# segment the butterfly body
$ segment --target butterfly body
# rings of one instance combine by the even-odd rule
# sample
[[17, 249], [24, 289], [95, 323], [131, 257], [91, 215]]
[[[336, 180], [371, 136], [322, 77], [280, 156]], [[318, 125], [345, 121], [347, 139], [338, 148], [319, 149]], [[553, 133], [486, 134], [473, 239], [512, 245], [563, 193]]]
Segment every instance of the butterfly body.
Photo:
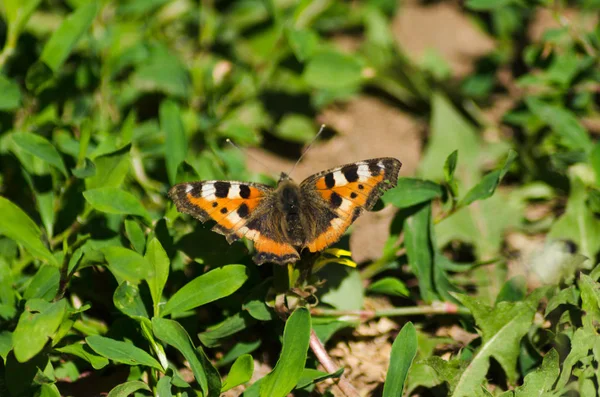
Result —
[[243, 237], [254, 241], [256, 253], [253, 260], [258, 264], [269, 262], [281, 264], [292, 263], [300, 259], [299, 250], [306, 248], [312, 252], [320, 251], [338, 241], [349, 226], [365, 210], [370, 210], [384, 191], [396, 185], [401, 164], [396, 158], [378, 158], [345, 165], [316, 174], [297, 184], [283, 172], [276, 188], [261, 184], [232, 181], [206, 181], [182, 183], [172, 187], [169, 194], [180, 212], [187, 213], [202, 221], [213, 220], [217, 223], [212, 230], [225, 235], [230, 243]]

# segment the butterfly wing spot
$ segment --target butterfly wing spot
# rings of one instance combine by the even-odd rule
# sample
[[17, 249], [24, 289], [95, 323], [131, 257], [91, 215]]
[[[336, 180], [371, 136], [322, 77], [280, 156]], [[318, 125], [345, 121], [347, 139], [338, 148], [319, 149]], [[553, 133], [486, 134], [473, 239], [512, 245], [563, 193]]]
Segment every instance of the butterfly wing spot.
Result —
[[346, 165], [319, 173], [302, 182], [302, 187], [315, 189], [334, 212], [338, 216], [329, 222], [329, 226], [305, 246], [312, 252], [319, 251], [338, 241], [347, 229], [365, 209], [370, 211], [384, 191], [396, 185], [401, 164], [396, 158], [377, 158]]

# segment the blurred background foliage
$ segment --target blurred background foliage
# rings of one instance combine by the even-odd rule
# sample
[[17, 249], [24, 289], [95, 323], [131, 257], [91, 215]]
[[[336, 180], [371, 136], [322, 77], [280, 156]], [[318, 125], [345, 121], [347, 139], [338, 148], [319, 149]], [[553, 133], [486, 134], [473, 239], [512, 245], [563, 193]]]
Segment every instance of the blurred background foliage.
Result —
[[[479, 395], [528, 396], [543, 390], [548, 395], [594, 395], [600, 386], [598, 356], [600, 216], [599, 1], [468, 0], [464, 2], [288, 0], [201, 1], [179, 0], [4, 0], [0, 4], [0, 390], [2, 396], [125, 395], [207, 395], [284, 396], [294, 389], [295, 395], [354, 395], [332, 382], [348, 382], [363, 395]], [[265, 157], [295, 158], [314, 137], [325, 113], [371, 97], [417, 124], [418, 147], [386, 149], [405, 163], [398, 185], [381, 200], [398, 210], [384, 213], [389, 230], [371, 237], [382, 252], [376, 257], [353, 262], [346, 237], [317, 261], [314, 276], [303, 278], [298, 269], [253, 265], [250, 243], [227, 244], [223, 237], [177, 211], [165, 195], [171, 185], [186, 180], [227, 179], [274, 183], [276, 177], [248, 169], [243, 152], [226, 145], [226, 138]], [[441, 25], [433, 34], [464, 46], [450, 56], [443, 49], [429, 48], [418, 56], [406, 48], [422, 37], [416, 33], [406, 41], [398, 40], [398, 20], [416, 10]], [[459, 74], [453, 58], [469, 51], [472, 37], [462, 38], [449, 21], [456, 17], [491, 44], [467, 60], [468, 70]], [[311, 328], [345, 370], [344, 375], [319, 365]], [[328, 127], [322, 141], [343, 140], [345, 130], [335, 126]], [[373, 136], [365, 130], [359, 138], [369, 148]], [[408, 162], [400, 155], [411, 150], [419, 153]], [[295, 312], [284, 323], [281, 306]], [[351, 247], [358, 257], [364, 244]], [[361, 160], [342, 155], [343, 163]]]

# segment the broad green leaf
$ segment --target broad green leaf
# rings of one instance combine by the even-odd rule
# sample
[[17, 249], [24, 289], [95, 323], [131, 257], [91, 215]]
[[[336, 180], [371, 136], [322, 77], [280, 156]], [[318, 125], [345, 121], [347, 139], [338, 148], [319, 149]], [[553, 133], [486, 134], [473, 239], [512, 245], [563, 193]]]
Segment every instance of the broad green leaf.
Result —
[[40, 58], [54, 73], [57, 73], [81, 37], [88, 31], [100, 8], [99, 2], [93, 0], [84, 3], [66, 18], [56, 30], [52, 34], [49, 40], [45, 45]]
[[17, 132], [12, 135], [13, 142], [25, 151], [55, 167], [62, 172], [65, 177], [69, 177], [67, 171], [61, 156], [54, 146], [45, 138], [40, 135], [28, 132]]
[[553, 387], [560, 373], [559, 362], [559, 356], [556, 350], [553, 347], [544, 357], [542, 365], [535, 370], [526, 375], [522, 386], [517, 387], [515, 390], [515, 397], [526, 397], [538, 395], [540, 396], [544, 395], [552, 396], [556, 390]]
[[130, 317], [138, 319], [143, 318], [149, 318], [149, 316], [137, 286], [133, 285], [128, 281], [124, 281], [116, 289], [113, 296], [113, 302], [115, 307], [123, 313]]
[[434, 255], [431, 238], [431, 204], [422, 204], [416, 208], [414, 213], [404, 220], [404, 228], [405, 238], [404, 242], [409, 263], [419, 282], [419, 288], [422, 298], [429, 302], [433, 301], [438, 299], [433, 282]]
[[204, 332], [197, 334], [200, 340], [206, 347], [214, 347], [219, 345], [221, 339], [228, 337], [248, 328], [256, 322], [256, 321], [251, 315], [246, 312], [241, 312], [231, 315], [221, 322], [215, 325], [210, 327]]
[[248, 277], [246, 267], [242, 265], [229, 265], [211, 271], [196, 278], [177, 291], [167, 302], [164, 307], [161, 314], [163, 316], [171, 315], [181, 313], [229, 295], [233, 293], [244, 284]]
[[324, 291], [319, 300], [341, 310], [359, 310], [363, 307], [364, 299], [364, 288], [362, 279], [359, 272], [355, 269], [349, 268], [345, 266], [333, 265], [329, 264], [319, 274], [329, 281], [327, 287]]
[[439, 93], [434, 93], [432, 99], [431, 131], [428, 144], [419, 166], [419, 176], [429, 180], [439, 181], [444, 178], [444, 170], [445, 160], [450, 153], [456, 150], [461, 154], [461, 161], [456, 165], [456, 178], [467, 186], [472, 185], [479, 175], [479, 154], [481, 150], [480, 143], [472, 124], [461, 115], [447, 98]]
[[0, 197], [0, 225], [0, 235], [4, 235], [23, 245], [25, 249], [29, 251], [31, 255], [39, 259], [44, 259], [50, 264], [58, 266], [57, 261], [40, 239], [41, 233], [38, 227], [32, 219], [22, 210], [16, 205], [3, 197]]
[[130, 343], [119, 341], [99, 335], [92, 335], [85, 339], [87, 343], [97, 354], [119, 363], [135, 366], [136, 365], [141, 365], [153, 368], [161, 371], [163, 370], [159, 363], [151, 356], [146, 352]]
[[139, 390], [144, 390], [151, 391], [150, 387], [145, 383], [141, 381], [130, 381], [116, 386], [108, 393], [107, 397], [127, 397], [131, 395], [135, 392]]
[[586, 130], [579, 122], [576, 116], [569, 110], [562, 106], [546, 103], [534, 97], [527, 97], [525, 102], [531, 111], [539, 118], [541, 122], [549, 126], [556, 135], [560, 137], [565, 146], [574, 150], [581, 150], [588, 153], [593, 147], [592, 142]]
[[161, 130], [165, 135], [165, 155], [167, 174], [170, 184], [172, 185], [176, 184], [177, 170], [180, 164], [185, 160], [188, 150], [186, 137], [183, 125], [181, 119], [180, 109], [176, 103], [170, 100], [166, 100], [160, 104], [159, 114]]
[[148, 246], [145, 256], [146, 261], [153, 270], [151, 276], [146, 278], [150, 291], [154, 305], [154, 316], [158, 315], [158, 306], [161, 300], [163, 290], [168, 278], [170, 266], [170, 261], [166, 253], [159, 240], [153, 237]]
[[306, 308], [299, 308], [294, 311], [291, 316], [287, 319], [283, 336], [283, 344], [280, 356], [274, 369], [263, 378], [260, 390], [260, 397], [284, 397], [288, 395], [296, 385], [301, 376], [306, 361], [311, 329], [311, 319], [310, 314]]
[[146, 259], [136, 252], [127, 248], [114, 246], [109, 246], [101, 250], [105, 257], [111, 271], [119, 283], [126, 280], [134, 284], [153, 275], [153, 271]]
[[58, 268], [54, 266], [42, 266], [33, 277], [24, 294], [23, 298], [27, 300], [34, 298], [43, 299], [49, 301], [55, 297], [59, 288], [60, 276], [60, 272]]
[[248, 354], [244, 354], [237, 359], [233, 364], [228, 374], [226, 379], [221, 388], [221, 393], [222, 393], [239, 385], [249, 382], [251, 378], [254, 371], [254, 361], [252, 356]]
[[67, 303], [64, 298], [52, 304], [40, 299], [32, 299], [26, 302], [25, 310], [21, 315], [17, 325], [13, 334], [13, 340], [14, 352], [16, 359], [20, 362], [24, 362], [29, 360], [41, 351], [49, 338], [54, 334], [60, 325], [66, 312]]
[[306, 116], [298, 114], [286, 114], [281, 120], [274, 131], [274, 135], [284, 140], [300, 143], [305, 143], [314, 138], [316, 132], [313, 120]]
[[517, 154], [514, 150], [510, 150], [503, 166], [498, 170], [492, 172], [484, 176], [480, 182], [468, 191], [463, 199], [459, 202], [458, 206], [467, 206], [473, 202], [479, 200], [487, 199], [493, 195], [497, 187], [507, 172], [512, 163], [517, 158]]
[[17, 83], [0, 74], [0, 111], [10, 111], [18, 109], [21, 104], [21, 93], [19, 87]]
[[74, 343], [76, 344], [67, 345], [59, 348], [55, 348], [55, 350], [66, 354], [70, 354], [78, 357], [90, 363], [94, 369], [100, 369], [104, 367], [109, 364], [108, 359], [102, 356], [95, 353], [88, 345], [81, 343]]
[[201, 353], [195, 349], [189, 336], [183, 327], [176, 321], [156, 317], [152, 319], [153, 331], [157, 338], [172, 346], [180, 352], [188, 362], [196, 380], [200, 386], [202, 392], [209, 396], [218, 396], [220, 391], [220, 386], [218, 390], [209, 390], [210, 383], [207, 376], [207, 369], [202, 364], [203, 358], [199, 356]]
[[145, 250], [146, 237], [142, 229], [139, 225], [135, 220], [127, 219], [124, 223], [126, 235], [136, 252], [143, 254]]
[[304, 62], [312, 56], [318, 48], [320, 37], [315, 31], [308, 29], [287, 28], [285, 32], [289, 45], [297, 59], [301, 62]]
[[360, 85], [362, 78], [362, 64], [355, 56], [343, 54], [339, 52], [331, 51], [324, 51], [317, 54], [310, 59], [305, 68], [303, 75], [304, 79], [310, 86], [321, 89], [334, 90], [345, 89]]
[[61, 394], [56, 385], [57, 384], [51, 383], [45, 383], [40, 386], [40, 389], [38, 394], [36, 394], [36, 397], [61, 397]]
[[385, 192], [382, 199], [386, 205], [391, 204], [398, 208], [405, 208], [431, 200], [442, 196], [442, 189], [440, 185], [430, 181], [413, 178], [400, 178], [396, 187]]
[[4, 330], [6, 331], [0, 331], [0, 357], [3, 361], [5, 365], [6, 364], [6, 360], [9, 353], [13, 348], [12, 337], [12, 332]]
[[552, 226], [547, 236], [548, 239], [557, 240], [571, 240], [578, 246], [578, 252], [589, 258], [594, 258], [600, 248], [600, 222], [586, 204], [587, 197], [585, 185], [575, 173], [571, 171], [569, 174], [570, 184], [570, 191], [565, 212], [560, 217]]
[[415, 329], [412, 323], [408, 322], [403, 327], [393, 343], [389, 365], [383, 391], [383, 397], [393, 397], [403, 395], [404, 384], [406, 380], [409, 370], [417, 353], [417, 337]]
[[158, 380], [156, 387], [156, 396], [159, 397], [173, 397], [171, 390], [172, 384], [172, 378], [169, 376], [164, 376]]
[[519, 354], [521, 338], [526, 334], [531, 326], [536, 309], [543, 290], [537, 289], [525, 301], [513, 302], [500, 302], [492, 308], [478, 299], [464, 295], [457, 295], [457, 297], [473, 314], [476, 323], [482, 334], [482, 342], [472, 359], [469, 365], [456, 381], [453, 393], [454, 397], [472, 396], [473, 390], [479, 387], [484, 380], [490, 364], [490, 358], [494, 358], [500, 365], [506, 374], [509, 381], [515, 382], [518, 376], [516, 369]]
[[106, 187], [120, 187], [127, 175], [130, 165], [130, 156], [131, 144], [112, 152], [100, 155], [94, 158], [93, 161], [96, 170], [94, 175], [85, 179], [87, 189], [90, 189]]
[[261, 345], [262, 341], [259, 339], [250, 342], [242, 341], [237, 343], [225, 353], [222, 357], [216, 364], [217, 367], [222, 367], [234, 361], [243, 355], [251, 353], [257, 349]]
[[593, 147], [589, 156], [589, 161], [593, 168], [595, 173], [597, 186], [598, 185], [600, 185], [600, 142], [596, 142]]
[[369, 284], [368, 291], [371, 293], [375, 293], [407, 297], [410, 296], [410, 292], [406, 286], [403, 282], [396, 278], [391, 277], [387, 277], [376, 281], [370, 285]]
[[146, 209], [134, 195], [119, 188], [111, 187], [104, 187], [83, 191], [83, 195], [89, 204], [95, 209], [99, 211], [113, 214], [132, 215], [137, 215], [149, 220], [150, 216]]

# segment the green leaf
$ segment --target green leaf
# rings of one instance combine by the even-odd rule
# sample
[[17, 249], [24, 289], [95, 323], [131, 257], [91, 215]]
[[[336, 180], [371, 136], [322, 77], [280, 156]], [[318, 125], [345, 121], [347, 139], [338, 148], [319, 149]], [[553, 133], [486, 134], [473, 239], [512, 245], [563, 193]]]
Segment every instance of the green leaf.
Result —
[[65, 177], [69, 177], [63, 161], [59, 153], [53, 145], [45, 138], [37, 134], [26, 132], [13, 133], [12, 138], [14, 143], [26, 152], [41, 159], [61, 171]]
[[97, 156], [93, 159], [96, 169], [96, 173], [92, 176], [85, 179], [87, 189], [91, 189], [105, 187], [113, 187], [115, 188], [121, 186], [128, 172], [130, 164], [130, 153], [131, 145], [128, 145], [120, 149], [106, 154]]
[[168, 278], [170, 266], [170, 261], [166, 253], [159, 240], [155, 238], [153, 238], [148, 245], [148, 249], [144, 257], [152, 269], [151, 275], [146, 278], [150, 291], [154, 305], [154, 315], [158, 315], [158, 309], [161, 299], [163, 290]]
[[101, 250], [105, 257], [109, 265], [109, 269], [120, 284], [124, 279], [135, 284], [153, 275], [153, 271], [146, 259], [136, 252], [123, 247], [113, 246], [109, 246]]
[[202, 392], [209, 396], [218, 396], [220, 391], [220, 385], [218, 390], [208, 388], [211, 384], [207, 376], [208, 369], [201, 365], [205, 358], [200, 357], [202, 351], [195, 349], [189, 336], [183, 327], [176, 321], [156, 317], [152, 319], [153, 331], [157, 338], [172, 346], [180, 352], [188, 362], [196, 380], [200, 386]]
[[444, 179], [444, 165], [448, 154], [456, 150], [461, 154], [461, 161], [457, 165], [455, 173], [460, 181], [476, 181], [479, 177], [479, 157], [481, 150], [479, 139], [472, 124], [467, 120], [461, 114], [446, 97], [439, 93], [434, 93], [432, 99], [431, 131], [427, 147], [419, 165], [419, 176], [436, 181]]
[[561, 138], [564, 145], [573, 150], [580, 150], [588, 153], [593, 147], [592, 142], [586, 130], [579, 122], [576, 116], [569, 110], [561, 106], [553, 105], [544, 102], [534, 97], [528, 97], [525, 101], [530, 110], [537, 116], [542, 123], [549, 126], [556, 135]]
[[59, 265], [54, 257], [42, 242], [40, 238], [41, 234], [40, 230], [34, 221], [23, 211], [15, 204], [3, 197], [0, 197], [0, 212], [3, 216], [0, 216], [0, 235], [4, 235], [23, 245], [33, 256], [44, 260], [53, 265]]
[[165, 155], [167, 174], [170, 184], [172, 185], [176, 184], [177, 170], [180, 164], [184, 161], [187, 154], [188, 147], [184, 129], [181, 119], [180, 110], [177, 104], [169, 99], [160, 104], [159, 114], [161, 130], [165, 135]]
[[569, 174], [570, 184], [570, 191], [565, 212], [558, 219], [552, 226], [547, 236], [548, 239], [555, 240], [568, 240], [572, 241], [577, 245], [579, 252], [588, 258], [595, 258], [596, 254], [600, 249], [600, 222], [586, 204], [587, 195], [585, 185], [575, 172], [571, 171]]
[[100, 369], [104, 367], [109, 364], [108, 359], [102, 356], [95, 353], [88, 345], [81, 343], [74, 343], [76, 344], [67, 345], [59, 348], [55, 348], [55, 350], [66, 354], [70, 354], [78, 357], [90, 363], [94, 369]]
[[319, 53], [309, 60], [305, 68], [303, 75], [304, 79], [310, 86], [321, 89], [334, 90], [347, 89], [360, 84], [362, 80], [362, 66], [356, 57], [333, 51], [324, 51]]
[[385, 192], [382, 199], [385, 204], [391, 204], [398, 208], [405, 208], [431, 200], [442, 196], [442, 190], [441, 186], [433, 182], [414, 178], [403, 178], [405, 177], [399, 179], [398, 184], [396, 187]]
[[239, 357], [245, 354], [251, 353], [257, 349], [261, 344], [263, 342], [259, 339], [249, 342], [241, 341], [237, 343], [225, 353], [222, 357], [216, 364], [219, 367], [225, 366], [234, 361]]
[[19, 85], [15, 82], [0, 74], [0, 111], [10, 111], [18, 109], [21, 104], [22, 97], [20, 92]]
[[406, 286], [403, 282], [396, 278], [391, 277], [388, 277], [378, 280], [373, 283], [368, 287], [368, 291], [372, 293], [387, 294], [387, 295], [402, 296], [406, 297], [410, 296], [410, 292]]
[[9, 27], [9, 36], [8, 40], [9, 42], [14, 40], [15, 43], [23, 28], [29, 19], [32, 13], [34, 12], [41, 2], [41, 0], [4, 0], [4, 6]]
[[43, 300], [50, 301], [55, 297], [59, 288], [60, 276], [60, 272], [58, 268], [54, 266], [42, 266], [33, 277], [24, 294], [23, 298], [27, 300], [34, 298], [45, 299]]
[[417, 337], [415, 329], [412, 323], [408, 322], [403, 327], [393, 343], [390, 360], [390, 364], [388, 369], [383, 391], [383, 397], [393, 397], [403, 395], [404, 384], [406, 380], [409, 370], [417, 353]]
[[286, 322], [283, 337], [283, 344], [280, 356], [274, 369], [262, 379], [262, 383], [260, 389], [260, 397], [286, 397], [296, 385], [301, 376], [306, 360], [309, 343], [311, 328], [311, 321], [310, 314], [306, 308], [300, 308], [295, 310]]
[[308, 143], [315, 135], [315, 127], [312, 119], [306, 116], [298, 114], [286, 114], [281, 120], [274, 131], [274, 135], [284, 140], [299, 143]]
[[83, 34], [88, 31], [100, 8], [98, 1], [90, 1], [84, 3], [66, 18], [56, 30], [52, 34], [50, 38], [44, 47], [40, 59], [43, 62], [55, 73], [57, 73]]
[[135, 89], [144, 92], [161, 92], [166, 94], [171, 97], [186, 99], [190, 93], [191, 82], [187, 70], [176, 55], [171, 52], [169, 48], [162, 44], [155, 44], [150, 47], [150, 57], [140, 62], [130, 79], [131, 83]]
[[221, 388], [221, 393], [222, 393], [239, 385], [249, 382], [251, 378], [254, 371], [254, 361], [252, 356], [248, 354], [244, 354], [237, 359], [232, 365], [227, 377]]
[[225, 338], [243, 330], [247, 329], [257, 321], [246, 312], [241, 312], [231, 315], [221, 322], [208, 328], [205, 332], [197, 334], [200, 340], [206, 347], [214, 347], [219, 345], [220, 339]]
[[67, 303], [64, 298], [52, 304], [40, 299], [30, 299], [25, 306], [25, 310], [21, 315], [17, 325], [13, 334], [13, 340], [14, 352], [16, 359], [20, 362], [28, 361], [41, 351], [46, 343], [49, 337], [53, 335], [60, 325], [66, 312]]
[[459, 151], [455, 150], [448, 156], [444, 165], [444, 177], [447, 184], [453, 196], [456, 197], [458, 196], [458, 187], [457, 183], [455, 179], [455, 173], [457, 164], [458, 156], [458, 152]]
[[298, 389], [304, 388], [309, 385], [314, 384], [327, 379], [339, 378], [344, 372], [344, 368], [343, 367], [332, 373], [328, 373], [317, 370], [310, 368], [304, 368], [304, 369], [296, 387]]
[[242, 265], [229, 265], [211, 271], [196, 278], [177, 291], [168, 301], [165, 305], [161, 315], [163, 316], [179, 314], [205, 304], [227, 296], [231, 294], [244, 284], [248, 277], [246, 267]]
[[297, 59], [301, 62], [304, 62], [312, 56], [319, 47], [319, 36], [315, 31], [308, 29], [287, 28], [285, 32], [289, 45]]
[[5, 365], [6, 364], [6, 360], [9, 353], [13, 348], [12, 337], [12, 332], [4, 330], [6, 331], [0, 331], [0, 357], [3, 361]]
[[514, 2], [516, 3], [516, 0], [467, 0], [465, 4], [466, 7], [476, 11], [494, 10], [505, 7], [509, 5]]
[[562, 366], [559, 379], [555, 386], [555, 390], [562, 390], [567, 384], [572, 375], [573, 368], [581, 361], [587, 359], [589, 355], [589, 351], [597, 344], [598, 336], [596, 332], [586, 327], [582, 327], [575, 330], [572, 337], [571, 336], [570, 345], [571, 349], [562, 363]]
[[503, 178], [511, 165], [517, 157], [517, 153], [511, 149], [503, 166], [498, 170], [492, 172], [484, 176], [480, 182], [468, 191], [464, 198], [459, 202], [458, 206], [467, 206], [475, 201], [486, 199], [492, 196], [500, 182]]
[[520, 348], [520, 340], [529, 330], [540, 298], [543, 293], [543, 289], [537, 289], [525, 301], [515, 302], [498, 302], [493, 309], [477, 298], [457, 294], [457, 298], [471, 311], [477, 325], [482, 333], [482, 343], [469, 365], [455, 382], [453, 396], [457, 397], [472, 396], [475, 389], [479, 388], [484, 379], [490, 364], [490, 358], [494, 358], [500, 365], [506, 374], [509, 381], [515, 382], [518, 376], [516, 369]]
[[139, 289], [128, 281], [124, 281], [116, 289], [113, 296], [113, 302], [115, 307], [123, 313], [130, 317], [137, 319], [150, 317], [144, 305]]
[[321, 295], [319, 300], [341, 310], [359, 310], [363, 307], [364, 299], [364, 291], [363, 282], [359, 272], [355, 269], [344, 266], [327, 265], [319, 274], [328, 280], [327, 288]]
[[150, 216], [146, 209], [134, 195], [119, 188], [111, 187], [105, 187], [88, 190], [82, 193], [88, 203], [95, 209], [99, 211], [113, 214], [132, 215], [138, 215], [150, 221]]
[[410, 217], [405, 219], [403, 228], [405, 234], [405, 238], [404, 242], [410, 266], [419, 281], [419, 288], [421, 296], [425, 301], [430, 302], [438, 299], [433, 282], [434, 255], [430, 233], [431, 225], [431, 204], [421, 204]]
[[145, 235], [143, 231], [138, 222], [134, 220], [128, 219], [124, 223], [125, 227], [125, 231], [127, 236], [133, 247], [138, 253], [143, 254], [145, 249], [146, 239]]
[[76, 177], [80, 179], [84, 179], [92, 177], [96, 174], [96, 166], [93, 161], [86, 157], [83, 161], [83, 165], [71, 169], [72, 174]]
[[162, 368], [157, 360], [156, 360], [146, 352], [130, 343], [119, 341], [98, 335], [92, 335], [85, 339], [87, 343], [97, 354], [119, 363], [135, 366], [136, 365], [142, 365], [156, 369], [162, 372]]
[[156, 387], [156, 396], [161, 397], [173, 397], [171, 390], [172, 383], [172, 378], [169, 376], [164, 376], [158, 380]]
[[108, 393], [107, 397], [127, 397], [131, 395], [135, 392], [139, 390], [144, 390], [151, 391], [150, 387], [145, 383], [141, 381], [130, 381], [116, 386]]
[[525, 397], [537, 395], [553, 395], [556, 390], [553, 387], [560, 373], [559, 362], [559, 356], [556, 350], [553, 347], [544, 357], [542, 364], [540, 367], [526, 375], [522, 386], [515, 388], [515, 397]]

